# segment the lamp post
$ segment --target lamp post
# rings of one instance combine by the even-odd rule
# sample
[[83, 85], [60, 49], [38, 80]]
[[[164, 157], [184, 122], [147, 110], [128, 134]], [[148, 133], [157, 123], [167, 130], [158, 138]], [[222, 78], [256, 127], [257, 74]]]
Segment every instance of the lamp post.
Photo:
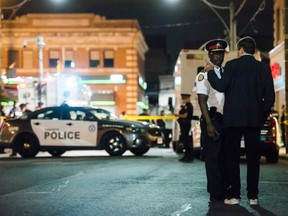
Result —
[[234, 3], [231, 1], [229, 8], [230, 14], [230, 44], [231, 50], [235, 51], [236, 50], [237, 36], [237, 29], [236, 27], [237, 23], [235, 17], [235, 12]]
[[38, 90], [38, 100], [41, 101], [42, 101], [42, 85], [43, 67], [43, 49], [45, 45], [43, 36], [39, 36], [35, 38], [25, 39], [23, 42], [23, 47], [26, 48], [28, 44], [28, 42], [34, 42], [36, 41], [38, 49], [39, 67], [39, 73]]

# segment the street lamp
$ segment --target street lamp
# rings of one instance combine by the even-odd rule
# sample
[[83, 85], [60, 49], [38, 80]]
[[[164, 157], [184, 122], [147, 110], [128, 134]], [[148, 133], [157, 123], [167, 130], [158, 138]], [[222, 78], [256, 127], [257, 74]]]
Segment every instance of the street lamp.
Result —
[[28, 42], [36, 42], [37, 44], [38, 49], [39, 67], [39, 74], [38, 91], [38, 100], [41, 101], [42, 97], [42, 85], [43, 67], [43, 49], [45, 45], [43, 36], [39, 36], [35, 38], [25, 39], [23, 42], [23, 47], [26, 48], [28, 44]]

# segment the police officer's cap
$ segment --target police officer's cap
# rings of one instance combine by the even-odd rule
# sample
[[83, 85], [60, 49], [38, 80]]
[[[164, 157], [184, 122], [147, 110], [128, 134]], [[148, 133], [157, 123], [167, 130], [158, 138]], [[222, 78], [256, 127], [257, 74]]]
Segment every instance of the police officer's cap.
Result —
[[205, 50], [209, 52], [214, 52], [218, 51], [217, 52], [221, 51], [225, 52], [229, 52], [229, 46], [227, 42], [228, 41], [226, 41], [222, 39], [215, 39], [208, 41], [205, 46]]

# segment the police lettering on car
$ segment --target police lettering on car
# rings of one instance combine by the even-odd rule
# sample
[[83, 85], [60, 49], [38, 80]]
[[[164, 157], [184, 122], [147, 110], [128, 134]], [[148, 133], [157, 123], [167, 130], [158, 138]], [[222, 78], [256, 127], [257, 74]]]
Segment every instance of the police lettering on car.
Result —
[[66, 132], [54, 131], [46, 131], [44, 134], [44, 139], [54, 139], [52, 140], [59, 139], [80, 139], [80, 131], [74, 131], [76, 132], [70, 131]]

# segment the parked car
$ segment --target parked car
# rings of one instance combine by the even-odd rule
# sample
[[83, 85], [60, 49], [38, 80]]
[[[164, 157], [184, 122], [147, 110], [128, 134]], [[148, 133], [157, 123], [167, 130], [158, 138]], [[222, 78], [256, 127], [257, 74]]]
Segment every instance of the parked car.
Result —
[[65, 105], [63, 106], [47, 107], [33, 112], [16, 119], [6, 119], [0, 130], [0, 147], [14, 149], [23, 157], [35, 157], [39, 151], [47, 151], [53, 156], [61, 156], [65, 151], [72, 150], [106, 150], [112, 156], [121, 156], [126, 150], [130, 150], [135, 155], [144, 155], [151, 147], [163, 145], [163, 134], [158, 126], [146, 122], [122, 120], [112, 113], [104, 109], [91, 107], [72, 107]]
[[[279, 159], [279, 150], [281, 146], [280, 143], [280, 135], [278, 122], [276, 118], [271, 115], [267, 118], [267, 119], [261, 131], [260, 140], [260, 144], [261, 156], [265, 156], [266, 158], [266, 162], [269, 163], [277, 163]], [[244, 138], [242, 138], [241, 145], [241, 154], [245, 156], [245, 149]]]
[[[260, 144], [261, 156], [266, 156], [266, 163], [277, 163], [279, 159], [279, 150], [281, 146], [280, 137], [279, 127], [277, 119], [271, 115], [267, 119], [265, 123], [263, 128], [261, 129]], [[201, 139], [200, 141], [201, 133], [200, 122], [198, 116], [194, 116], [192, 121], [192, 125], [191, 135], [194, 135], [190, 138], [193, 142], [194, 151], [198, 157], [202, 160], [204, 160], [205, 155], [203, 155], [202, 148]], [[176, 153], [182, 153], [184, 148], [182, 143], [177, 140], [173, 142], [173, 148]], [[245, 147], [244, 138], [242, 138], [241, 143], [241, 155], [244, 156], [245, 154]]]

